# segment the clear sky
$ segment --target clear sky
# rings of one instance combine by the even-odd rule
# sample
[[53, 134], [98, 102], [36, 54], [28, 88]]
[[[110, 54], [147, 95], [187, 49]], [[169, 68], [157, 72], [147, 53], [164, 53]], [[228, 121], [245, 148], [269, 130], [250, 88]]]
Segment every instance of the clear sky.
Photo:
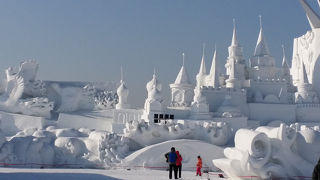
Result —
[[[258, 15], [262, 15], [264, 33], [272, 54], [279, 65], [282, 59], [282, 53], [281, 44], [285, 44], [287, 56], [291, 64], [293, 38], [300, 36], [310, 29], [309, 25], [304, 12], [298, 0], [54, 0], [50, 1], [36, 0], [1, 0], [0, 5], [0, 70], [4, 69], [10, 66], [17, 66], [20, 61], [31, 59], [37, 60], [40, 65], [38, 79], [45, 80], [84, 81], [120, 81], [120, 66], [123, 66], [125, 79], [130, 90], [129, 101], [134, 106], [142, 106], [146, 95], [145, 85], [152, 77], [153, 69], [156, 68], [159, 80], [163, 83], [164, 94], [168, 100], [170, 96], [168, 84], [174, 81], [182, 63], [182, 51], [186, 54], [186, 67], [191, 79], [195, 82], [195, 75], [199, 68], [202, 52], [202, 44], [206, 42], [205, 56], [208, 70], [211, 62], [215, 42], [218, 52], [219, 65], [223, 67], [227, 54], [227, 48], [231, 41], [233, 23], [231, 19], [236, 18], [238, 39], [243, 48], [246, 61], [253, 53], [259, 30], [259, 24]], [[307, 0], [318, 13], [319, 7], [315, 0]]]

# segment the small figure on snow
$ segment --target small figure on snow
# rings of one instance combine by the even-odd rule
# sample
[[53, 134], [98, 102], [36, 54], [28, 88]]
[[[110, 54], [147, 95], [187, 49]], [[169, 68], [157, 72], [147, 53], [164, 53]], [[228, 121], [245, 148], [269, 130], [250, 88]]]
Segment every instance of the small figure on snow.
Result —
[[196, 157], [198, 158], [198, 161], [196, 166], [197, 168], [196, 172], [196, 176], [199, 176], [197, 175], [201, 176], [202, 161], [202, 160], [200, 156]]
[[176, 148], [172, 147], [170, 152], [166, 153], [165, 156], [168, 160], [169, 166], [169, 179], [172, 179], [172, 171], [174, 171], [174, 175], [175, 179], [179, 179], [177, 177], [177, 169], [176, 165], [177, 155], [175, 151], [175, 149]]
[[314, 168], [312, 176], [312, 180], [320, 180], [320, 158], [319, 160], [315, 167]]
[[180, 151], [176, 151], [177, 159], [176, 161], [177, 173], [179, 173], [178, 176], [179, 174], [179, 178], [181, 178], [181, 173], [182, 165], [182, 161], [183, 159], [180, 153], [178, 152]]

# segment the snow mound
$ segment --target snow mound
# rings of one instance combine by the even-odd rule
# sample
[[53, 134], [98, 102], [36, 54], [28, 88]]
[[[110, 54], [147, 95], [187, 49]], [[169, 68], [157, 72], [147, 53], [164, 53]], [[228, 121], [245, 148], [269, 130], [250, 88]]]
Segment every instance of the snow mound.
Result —
[[164, 155], [170, 151], [171, 147], [175, 147], [179, 151], [183, 158], [182, 165], [182, 170], [195, 170], [196, 165], [197, 161], [197, 156], [200, 155], [203, 161], [203, 167], [209, 167], [209, 169], [214, 171], [218, 169], [212, 164], [211, 159], [224, 158], [223, 152], [223, 148], [204, 142], [197, 140], [190, 140], [183, 139], [179, 140], [173, 140], [164, 142], [146, 147], [135, 152], [127, 157], [122, 161], [122, 165], [130, 167], [130, 168], [143, 166], [147, 168], [153, 168], [166, 169], [167, 165]]

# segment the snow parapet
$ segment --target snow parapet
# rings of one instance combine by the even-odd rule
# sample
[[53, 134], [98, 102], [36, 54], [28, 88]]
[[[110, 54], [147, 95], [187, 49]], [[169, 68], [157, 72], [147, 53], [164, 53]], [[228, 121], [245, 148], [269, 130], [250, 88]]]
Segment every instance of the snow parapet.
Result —
[[309, 177], [312, 173], [313, 168], [320, 155], [320, 137], [319, 126], [312, 129], [296, 124], [289, 126], [282, 124], [278, 128], [268, 127], [259, 127], [255, 130], [241, 129], [236, 132], [235, 139], [235, 148], [226, 148], [224, 151], [226, 158], [213, 160], [214, 165], [221, 169], [232, 179], [244, 179], [249, 176], [257, 176], [263, 179], [284, 178], [284, 179], [293, 178], [299, 176], [304, 176]]

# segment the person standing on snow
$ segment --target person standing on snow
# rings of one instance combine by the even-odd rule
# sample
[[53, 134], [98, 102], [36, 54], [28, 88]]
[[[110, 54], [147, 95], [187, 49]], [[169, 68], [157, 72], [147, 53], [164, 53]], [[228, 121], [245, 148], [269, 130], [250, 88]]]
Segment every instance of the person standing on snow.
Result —
[[312, 176], [312, 180], [320, 180], [320, 158], [317, 164], [314, 168]]
[[200, 156], [196, 157], [198, 158], [198, 161], [196, 167], [197, 165], [196, 176], [200, 175], [198, 176], [201, 176], [202, 160]]
[[182, 160], [183, 160], [181, 155], [180, 155], [179, 151], [176, 151], [177, 159], [176, 161], [177, 173], [179, 173], [178, 176], [179, 174], [179, 178], [181, 178], [181, 174], [182, 164]]
[[172, 147], [170, 152], [166, 153], [165, 156], [167, 159], [168, 157], [169, 169], [169, 179], [172, 179], [172, 171], [174, 171], [174, 175], [175, 179], [179, 179], [177, 177], [177, 171], [176, 164], [177, 156], [175, 150], [175, 149], [176, 148]]

